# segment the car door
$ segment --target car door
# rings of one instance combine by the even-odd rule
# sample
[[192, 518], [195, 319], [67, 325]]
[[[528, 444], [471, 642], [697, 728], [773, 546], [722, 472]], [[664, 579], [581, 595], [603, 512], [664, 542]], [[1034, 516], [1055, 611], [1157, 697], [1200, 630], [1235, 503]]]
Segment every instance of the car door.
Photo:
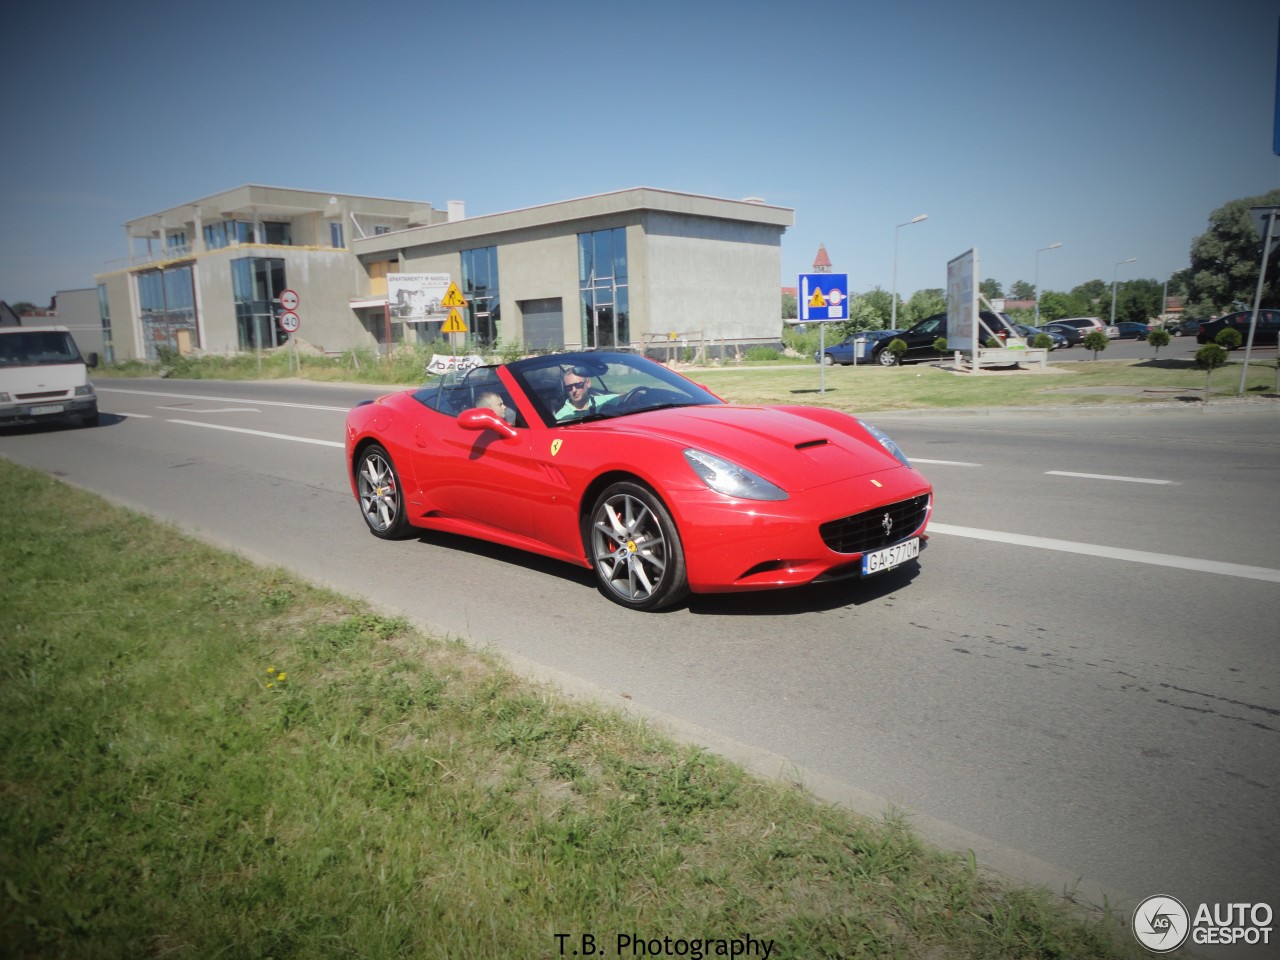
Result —
[[933, 345], [940, 336], [944, 336], [945, 316], [929, 318], [914, 326], [902, 337], [907, 344], [907, 350], [904, 359], [925, 359], [935, 356]]
[[477, 368], [452, 391], [453, 404], [440, 412], [424, 409], [413, 433], [414, 474], [431, 507], [440, 514], [525, 537], [534, 536], [533, 504], [539, 497], [540, 485], [544, 483], [542, 471], [531, 455], [530, 430], [520, 418], [515, 424], [516, 438], [509, 438], [493, 429], [476, 430], [462, 426], [457, 415], [464, 409], [478, 405], [480, 395], [492, 391], [510, 401], [512, 396], [493, 368]]

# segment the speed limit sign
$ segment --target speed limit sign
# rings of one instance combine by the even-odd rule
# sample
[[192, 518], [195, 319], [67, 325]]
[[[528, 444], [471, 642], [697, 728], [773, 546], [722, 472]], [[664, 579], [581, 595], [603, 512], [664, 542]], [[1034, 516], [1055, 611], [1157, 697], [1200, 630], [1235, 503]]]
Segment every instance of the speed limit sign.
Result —
[[291, 334], [296, 332], [300, 327], [300, 319], [299, 315], [291, 310], [286, 310], [279, 316], [279, 324], [282, 330]]

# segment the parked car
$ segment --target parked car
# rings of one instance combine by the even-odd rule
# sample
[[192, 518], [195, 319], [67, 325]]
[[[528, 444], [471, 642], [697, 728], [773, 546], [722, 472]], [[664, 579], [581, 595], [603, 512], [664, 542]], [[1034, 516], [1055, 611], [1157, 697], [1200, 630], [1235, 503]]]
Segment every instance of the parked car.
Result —
[[[1219, 331], [1228, 328], [1236, 329], [1240, 333], [1242, 347], [1247, 343], [1253, 315], [1252, 311], [1239, 311], [1214, 320], [1205, 320], [1200, 323], [1196, 338], [1198, 344], [1214, 342]], [[1258, 319], [1253, 341], [1253, 346], [1276, 346], [1280, 337], [1280, 310], [1266, 309], [1258, 311]]]
[[1050, 338], [1050, 351], [1068, 346], [1067, 339], [1060, 331], [1039, 328], [1026, 324], [1014, 323], [1013, 327], [1016, 335], [1025, 338], [1029, 347], [1033, 347], [1035, 338], [1042, 333]]
[[855, 332], [838, 343], [826, 346], [824, 351], [814, 351], [814, 359], [830, 366], [837, 364], [848, 365], [858, 362], [868, 362], [873, 345], [880, 340], [900, 335], [902, 330], [869, 330]]
[[1042, 329], [1057, 334], [1065, 339], [1067, 348], [1082, 343], [1084, 332], [1078, 327], [1053, 321], [1042, 325]]
[[1054, 321], [1055, 324], [1072, 326], [1080, 330], [1082, 337], [1095, 330], [1105, 333], [1109, 339], [1118, 339], [1119, 331], [1116, 326], [1106, 324], [1098, 317], [1078, 317], [1076, 318], [1066, 318]]
[[[940, 338], [948, 338], [947, 314], [943, 312], [924, 319], [894, 336], [882, 339], [874, 344], [870, 360], [883, 366], [892, 366], [898, 361], [888, 347], [896, 339], [905, 342], [908, 348], [901, 356], [902, 362], [936, 359], [939, 355], [934, 349], [935, 342]], [[979, 338], [984, 343], [1009, 324], [1007, 317], [1003, 322], [990, 312], [982, 311], [980, 316], [987, 329], [979, 329]], [[948, 344], [954, 350], [955, 344]]]
[[1143, 323], [1126, 321], [1116, 324], [1119, 339], [1125, 339], [1146, 340], [1152, 329], [1151, 325]]
[[1201, 324], [1207, 321], [1205, 318], [1185, 318], [1175, 323], [1165, 327], [1172, 336], [1193, 336], [1197, 334]]
[[[862, 421], [827, 407], [732, 405], [678, 374], [643, 356], [611, 352], [572, 352], [483, 366], [361, 403], [346, 414], [345, 430], [346, 473], [361, 516], [374, 537], [391, 540], [411, 536], [415, 529], [441, 531], [502, 544], [592, 570], [602, 595], [632, 610], [657, 610], [680, 602], [686, 595], [775, 589], [877, 574], [919, 557], [932, 505], [932, 488], [889, 437]], [[411, 553], [397, 550], [385, 562], [412, 563]], [[493, 407], [514, 410], [509, 419]]]

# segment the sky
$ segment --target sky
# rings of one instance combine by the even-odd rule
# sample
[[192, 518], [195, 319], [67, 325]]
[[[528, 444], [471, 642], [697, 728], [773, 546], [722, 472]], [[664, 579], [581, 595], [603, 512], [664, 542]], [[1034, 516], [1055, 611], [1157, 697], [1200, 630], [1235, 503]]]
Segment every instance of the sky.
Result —
[[1062, 291], [1092, 279], [1164, 279], [1188, 265], [1190, 244], [1225, 203], [1280, 187], [1280, 158], [1273, 153], [1280, 9], [1273, 0], [1086, 0], [1045, 4], [1015, 0], [815, 0], [801, 5], [749, 0], [647, 0], [643, 3], [274, 0], [193, 5], [143, 0], [120, 6], [74, 0], [68, 4], [8, 4], [0, 15], [7, 78], [0, 88], [0, 300], [46, 305], [57, 290], [84, 289], [130, 254], [123, 223], [247, 183], [429, 202], [438, 209], [460, 199], [471, 217], [641, 186], [732, 199], [755, 197], [794, 210], [795, 224], [782, 235], [780, 287], [810, 271], [820, 244], [854, 291], [895, 288], [904, 299], [917, 289], [946, 287], [946, 262], [974, 248], [981, 278], [1034, 282]]

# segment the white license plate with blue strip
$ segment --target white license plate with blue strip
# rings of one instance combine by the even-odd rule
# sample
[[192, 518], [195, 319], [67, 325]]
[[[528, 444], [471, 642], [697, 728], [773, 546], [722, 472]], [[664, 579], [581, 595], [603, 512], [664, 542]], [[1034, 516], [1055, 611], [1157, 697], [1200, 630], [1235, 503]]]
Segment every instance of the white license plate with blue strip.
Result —
[[866, 576], [890, 570], [904, 562], [918, 557], [920, 550], [920, 539], [917, 537], [883, 549], [864, 554], [862, 561], [862, 574]]

